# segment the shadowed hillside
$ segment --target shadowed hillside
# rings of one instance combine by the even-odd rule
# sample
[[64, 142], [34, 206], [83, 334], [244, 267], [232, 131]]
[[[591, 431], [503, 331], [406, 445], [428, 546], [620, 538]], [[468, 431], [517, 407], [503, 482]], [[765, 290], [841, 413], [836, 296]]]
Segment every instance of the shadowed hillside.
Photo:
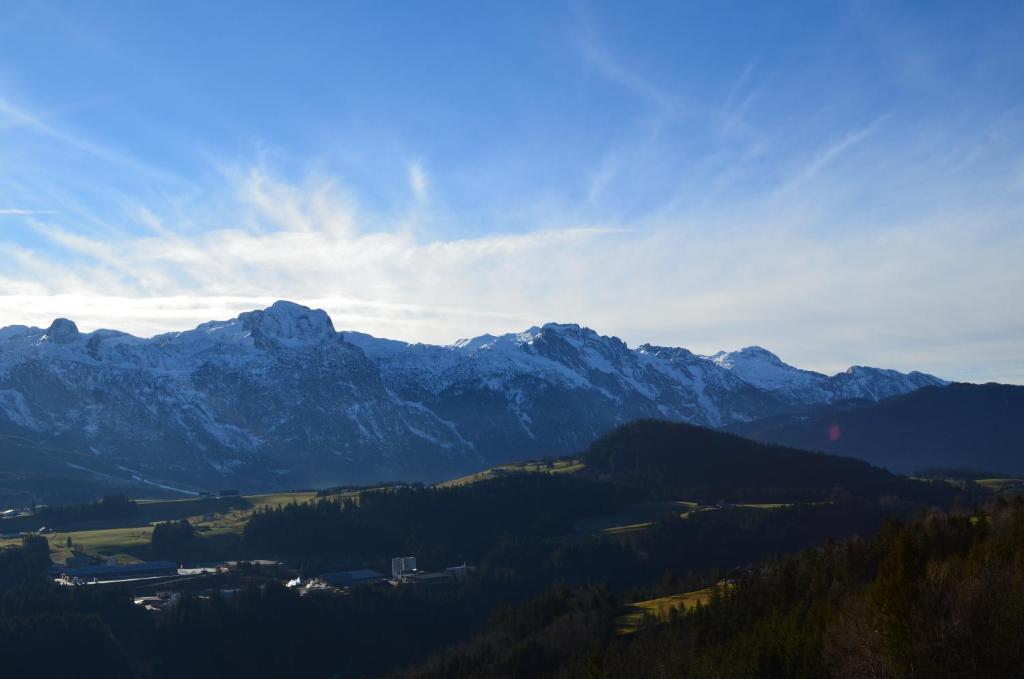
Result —
[[991, 383], [982, 385], [956, 384], [940, 388], [930, 387], [875, 403], [825, 407], [804, 417], [776, 417], [733, 427], [733, 431], [760, 441], [857, 457], [906, 474], [930, 467], [985, 469], [1007, 474], [1024, 473], [1024, 447], [1021, 443], [1021, 424], [1024, 420], [1024, 387]]
[[913, 481], [855, 459], [760, 443], [734, 435], [684, 424], [644, 419], [622, 427], [595, 441], [583, 455], [587, 475], [645, 487], [657, 498], [673, 499], [785, 501], [825, 500], [838, 490], [865, 497], [892, 495], [921, 502], [941, 503], [952, 499], [952, 490], [944, 485]]
[[120, 492], [135, 496], [170, 497], [182, 495], [157, 485], [140, 483], [131, 478], [131, 474], [99, 457], [56, 447], [22, 437], [0, 433], [0, 508], [14, 507], [18, 508], [40, 504], [66, 504], [92, 501], [107, 493]]

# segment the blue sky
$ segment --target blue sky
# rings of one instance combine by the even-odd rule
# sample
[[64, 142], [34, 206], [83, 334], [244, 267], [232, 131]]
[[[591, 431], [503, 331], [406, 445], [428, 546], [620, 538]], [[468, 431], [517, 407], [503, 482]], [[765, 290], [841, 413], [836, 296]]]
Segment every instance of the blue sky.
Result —
[[799, 366], [834, 372], [854, 363], [925, 370], [954, 379], [1024, 382], [1024, 6], [1020, 3], [507, 3], [25, 2], [0, 5], [0, 322], [46, 325], [53, 316], [73, 317], [83, 329], [112, 326], [144, 335], [226, 317], [283, 297], [328, 309], [338, 326], [404, 339], [441, 342], [553, 320], [581, 322], [633, 344], [648, 341], [710, 352], [761, 343]]

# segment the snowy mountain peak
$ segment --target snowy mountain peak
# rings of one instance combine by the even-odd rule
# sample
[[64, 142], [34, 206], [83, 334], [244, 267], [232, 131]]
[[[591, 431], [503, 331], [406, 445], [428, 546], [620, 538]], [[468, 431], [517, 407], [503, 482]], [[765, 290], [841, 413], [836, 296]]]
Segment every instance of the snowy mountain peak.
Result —
[[597, 334], [589, 328], [583, 327], [575, 323], [563, 323], [549, 322], [541, 326], [541, 330], [546, 330], [553, 333], [574, 335], [583, 334]]
[[825, 384], [828, 378], [820, 373], [799, 369], [785, 363], [775, 354], [759, 346], [749, 346], [740, 350], [731, 352], [719, 352], [709, 358], [717, 365], [727, 370], [745, 382], [767, 392], [787, 398], [805, 398], [808, 394], [826, 389]]
[[532, 346], [539, 340], [546, 338], [558, 338], [577, 345], [590, 339], [599, 340], [603, 339], [594, 330], [572, 323], [568, 324], [548, 322], [541, 326], [532, 326], [522, 331], [509, 333], [497, 336], [492, 334], [485, 334], [469, 339], [460, 339], [453, 343], [449, 348], [466, 353], [471, 353], [481, 350], [496, 350], [519, 349]]
[[71, 320], [64, 318], [56, 318], [46, 331], [45, 339], [58, 344], [66, 344], [79, 339], [80, 334], [76, 324]]
[[510, 333], [498, 336], [488, 333], [473, 338], [456, 340], [449, 348], [467, 354], [472, 354], [479, 351], [499, 351], [519, 349], [525, 345], [530, 345], [542, 334], [543, 329], [537, 326], [533, 326], [523, 331]]
[[617, 353], [628, 349], [625, 344], [618, 337], [601, 335], [592, 329], [588, 327], [573, 323], [566, 324], [560, 323], [547, 323], [541, 327], [540, 336], [547, 338], [556, 338], [578, 349], [582, 349], [587, 346], [598, 347]]
[[751, 362], [753, 361], [788, 367], [778, 356], [764, 348], [756, 345], [752, 345], [736, 351], [730, 352], [721, 351], [711, 356], [712, 360], [723, 367], [730, 368], [737, 363], [742, 362]]
[[515, 335], [515, 336], [520, 343], [526, 343], [531, 342], [541, 335], [543, 331], [543, 328], [539, 326], [531, 326], [531, 327]]
[[286, 346], [299, 346], [318, 343], [336, 336], [333, 324], [327, 313], [321, 309], [314, 309], [287, 301], [277, 301], [271, 306], [263, 310], [248, 312], [239, 315], [238, 320], [242, 322], [243, 327], [256, 338], [265, 338]]

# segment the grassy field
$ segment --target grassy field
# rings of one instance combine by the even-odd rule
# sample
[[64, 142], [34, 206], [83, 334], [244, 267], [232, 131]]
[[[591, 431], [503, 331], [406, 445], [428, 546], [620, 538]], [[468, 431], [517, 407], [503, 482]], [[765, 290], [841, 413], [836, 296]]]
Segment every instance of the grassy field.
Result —
[[1024, 479], [1014, 478], [992, 478], [990, 479], [980, 479], [976, 481], [977, 484], [989, 490], [998, 494], [1009, 494], [1014, 495], [1024, 493]]
[[[117, 557], [126, 562], [136, 561], [140, 552], [144, 553], [149, 543], [154, 524], [161, 521], [188, 519], [195, 527], [199, 536], [206, 539], [228, 535], [240, 535], [249, 516], [261, 507], [307, 502], [316, 498], [316, 492], [290, 492], [218, 498], [199, 498], [176, 500], [139, 500], [140, 516], [132, 526], [55, 532], [47, 536], [51, 549], [51, 559], [62, 564], [72, 552], [67, 546], [67, 538], [71, 537], [74, 548], [101, 557]], [[0, 539], [0, 548], [21, 543], [20, 538]]]
[[[997, 478], [989, 478], [971, 479], [970, 481], [987, 490], [997, 495], [1012, 496], [1024, 494], [1024, 478], [1010, 477], [1001, 477]], [[923, 477], [910, 477], [915, 479], [930, 482], [941, 481], [958, 488], [964, 488], [969, 481], [963, 478], [942, 478], [927, 476]]]
[[250, 506], [244, 509], [238, 509], [223, 513], [215, 513], [213, 520], [205, 520], [198, 516], [193, 522], [200, 535], [213, 536], [228, 534], [241, 534], [246, 521], [253, 512], [266, 506], [280, 506], [295, 503], [304, 503], [313, 501], [318, 498], [315, 492], [289, 492], [269, 494], [243, 496]]
[[664, 502], [645, 502], [633, 504], [616, 514], [602, 517], [597, 517], [580, 522], [577, 526], [578, 531], [583, 533], [605, 535], [625, 535], [646, 529], [656, 520], [667, 514], [677, 514], [681, 516], [686, 516], [697, 507], [697, 503], [685, 501], [666, 501]]
[[[153, 526], [137, 526], [133, 527], [82, 531], [55, 532], [46, 536], [50, 544], [51, 558], [55, 563], [64, 563], [71, 554], [71, 550], [67, 546], [67, 538], [71, 536], [73, 545], [77, 550], [103, 557], [115, 556], [126, 562], [132, 562], [140, 559], [130, 553], [132, 550], [149, 544]], [[8, 539], [0, 539], [0, 548], [11, 546], [20, 546], [22, 538], [12, 538]]]
[[[714, 511], [719, 508], [712, 506], [701, 506], [698, 502], [679, 500], [678, 501], [644, 502], [631, 505], [617, 514], [589, 519], [578, 523], [577, 528], [578, 532], [594, 535], [615, 536], [627, 536], [644, 530], [651, 526], [655, 521], [668, 514], [677, 514], [683, 519], [698, 511]], [[782, 508], [799, 504], [824, 504], [823, 503], [753, 503], [729, 505], [734, 508], [769, 510]]]
[[667, 622], [670, 618], [673, 610], [682, 612], [693, 608], [700, 604], [706, 604], [712, 596], [713, 588], [706, 588], [696, 591], [633, 603], [627, 607], [627, 611], [616, 620], [616, 633], [622, 635], [635, 633], [646, 616], [660, 622]]
[[518, 473], [548, 473], [557, 474], [578, 472], [584, 468], [584, 463], [579, 460], [557, 460], [550, 463], [533, 461], [501, 465], [472, 474], [435, 484], [440, 488], [459, 486], [470, 484], [504, 475]]

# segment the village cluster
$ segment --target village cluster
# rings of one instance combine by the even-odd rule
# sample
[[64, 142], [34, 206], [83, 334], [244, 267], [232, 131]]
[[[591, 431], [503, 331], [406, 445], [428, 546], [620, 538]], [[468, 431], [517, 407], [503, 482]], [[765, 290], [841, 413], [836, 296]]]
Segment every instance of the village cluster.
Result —
[[125, 564], [114, 558], [104, 560], [84, 555], [75, 555], [68, 558], [65, 564], [55, 564], [49, 569], [56, 583], [65, 586], [123, 587], [130, 591], [136, 604], [153, 611], [162, 611], [177, 605], [184, 593], [189, 592], [203, 598], [214, 596], [229, 598], [241, 591], [243, 583], [277, 581], [297, 590], [302, 595], [318, 592], [332, 592], [344, 595], [359, 587], [444, 587], [464, 581], [475, 568], [466, 564], [451, 566], [439, 571], [419, 570], [415, 556], [392, 558], [390, 577], [376, 570], [366, 568], [351, 570], [327, 571], [305, 578], [278, 560], [228, 561], [187, 567], [170, 561], [146, 561]]

